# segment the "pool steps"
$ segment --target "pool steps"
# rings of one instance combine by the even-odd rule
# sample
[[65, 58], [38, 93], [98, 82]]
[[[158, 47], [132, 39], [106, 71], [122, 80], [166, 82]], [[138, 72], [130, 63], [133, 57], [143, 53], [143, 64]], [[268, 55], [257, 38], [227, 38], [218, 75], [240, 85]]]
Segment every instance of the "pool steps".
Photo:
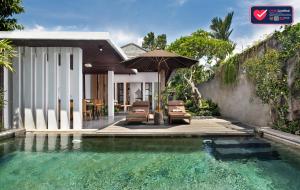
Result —
[[279, 156], [277, 152], [272, 150], [271, 144], [263, 140], [255, 138], [249, 138], [247, 139], [218, 139], [213, 141], [212, 144], [212, 149], [213, 149], [212, 153], [216, 158], [217, 159], [234, 159], [249, 158], [270, 159], [279, 159]]

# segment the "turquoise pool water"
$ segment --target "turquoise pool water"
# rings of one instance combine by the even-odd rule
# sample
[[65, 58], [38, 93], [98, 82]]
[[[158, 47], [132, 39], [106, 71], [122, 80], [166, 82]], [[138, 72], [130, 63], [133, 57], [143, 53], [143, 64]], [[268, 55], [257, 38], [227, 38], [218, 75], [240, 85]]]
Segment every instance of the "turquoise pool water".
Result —
[[204, 144], [202, 138], [83, 138], [81, 144], [78, 136], [29, 136], [22, 138], [18, 138], [0, 142], [0, 190], [7, 190], [64, 189], [226, 189], [230, 190], [237, 189], [279, 189], [300, 190], [300, 155], [297, 151], [275, 143], [271, 143], [271, 150], [277, 154], [269, 156], [253, 156], [246, 158], [235, 156], [229, 159], [222, 159], [222, 155], [217, 160], [212, 152], [211, 145]]

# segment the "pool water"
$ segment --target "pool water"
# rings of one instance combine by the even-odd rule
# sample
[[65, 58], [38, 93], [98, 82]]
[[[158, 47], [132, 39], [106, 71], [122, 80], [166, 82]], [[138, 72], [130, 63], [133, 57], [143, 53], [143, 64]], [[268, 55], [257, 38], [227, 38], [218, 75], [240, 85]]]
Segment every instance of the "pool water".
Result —
[[82, 138], [77, 135], [41, 135], [37, 136], [29, 135], [24, 138], [17, 138], [4, 141], [0, 141], [0, 190], [7, 190], [64, 189], [145, 189], [226, 189], [230, 190], [237, 189], [279, 189], [300, 190], [300, 154], [295, 150], [279, 144], [271, 143], [271, 156], [255, 155], [248, 156], [236, 155], [224, 158], [220, 154], [217, 158], [210, 143], [203, 143], [204, 138], [86, 138]]

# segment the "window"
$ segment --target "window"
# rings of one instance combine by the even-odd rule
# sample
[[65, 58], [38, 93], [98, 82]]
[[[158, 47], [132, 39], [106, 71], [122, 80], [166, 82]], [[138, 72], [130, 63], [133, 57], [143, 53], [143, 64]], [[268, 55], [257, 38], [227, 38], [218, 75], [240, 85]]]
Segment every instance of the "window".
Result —
[[152, 109], [152, 83], [145, 83], [145, 100], [148, 101], [149, 101], [150, 105], [150, 109]]
[[70, 54], [70, 69], [73, 70], [73, 54]]
[[119, 104], [124, 104], [124, 88], [123, 83], [117, 83], [117, 100]]

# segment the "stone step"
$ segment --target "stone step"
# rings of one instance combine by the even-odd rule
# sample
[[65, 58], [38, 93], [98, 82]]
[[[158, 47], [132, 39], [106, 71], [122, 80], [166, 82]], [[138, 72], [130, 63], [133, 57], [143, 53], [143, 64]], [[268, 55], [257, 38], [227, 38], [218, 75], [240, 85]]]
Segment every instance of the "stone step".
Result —
[[259, 139], [253, 138], [249, 138], [251, 139], [218, 139], [213, 141], [213, 147], [218, 148], [233, 148], [250, 147], [260, 147], [258, 148], [267, 147], [271, 147], [270, 143], [267, 142]]
[[234, 159], [249, 158], [254, 157], [264, 159], [279, 159], [279, 156], [277, 152], [272, 150], [273, 149], [265, 147], [259, 148], [255, 148], [251, 147], [249, 148], [217, 148], [214, 150], [214, 154], [217, 159]]

